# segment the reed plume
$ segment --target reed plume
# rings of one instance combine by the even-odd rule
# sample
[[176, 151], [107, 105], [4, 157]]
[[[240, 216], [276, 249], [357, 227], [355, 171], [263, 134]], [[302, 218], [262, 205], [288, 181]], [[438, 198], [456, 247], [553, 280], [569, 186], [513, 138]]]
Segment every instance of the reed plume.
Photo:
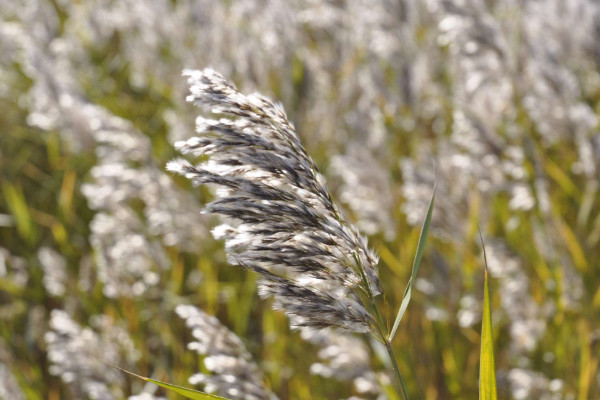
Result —
[[263, 378], [261, 371], [253, 360], [240, 338], [220, 323], [218, 319], [191, 305], [178, 305], [175, 312], [186, 322], [187, 327], [191, 329], [194, 340], [188, 344], [188, 349], [196, 351], [199, 355], [204, 356], [203, 362], [207, 370], [215, 375], [198, 373], [188, 378], [191, 384], [203, 384], [206, 391], [210, 393], [215, 393], [232, 399], [249, 400], [277, 400], [276, 396], [265, 387], [262, 382]]
[[356, 228], [346, 222], [333, 201], [321, 174], [302, 146], [294, 128], [281, 106], [258, 94], [244, 95], [233, 85], [212, 69], [184, 71], [191, 88], [191, 93], [186, 99], [207, 112], [226, 117], [218, 119], [197, 118], [196, 136], [174, 144], [182, 154], [202, 158], [198, 166], [181, 159], [170, 162], [167, 168], [192, 180], [195, 185], [216, 185], [215, 200], [206, 205], [206, 211], [223, 216], [224, 224], [213, 229], [213, 236], [224, 239], [229, 261], [260, 274], [259, 293], [264, 297], [274, 297], [276, 308], [285, 310], [294, 328], [304, 327], [323, 328], [331, 326], [354, 332], [381, 332], [374, 327], [378, 322], [367, 309], [364, 301], [381, 293], [377, 269], [378, 258]]

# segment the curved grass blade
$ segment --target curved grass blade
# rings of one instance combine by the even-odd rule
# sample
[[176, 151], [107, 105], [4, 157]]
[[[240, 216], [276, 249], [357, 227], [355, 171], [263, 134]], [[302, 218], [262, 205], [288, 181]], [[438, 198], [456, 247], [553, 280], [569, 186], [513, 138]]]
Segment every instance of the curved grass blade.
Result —
[[431, 221], [436, 189], [436, 185], [434, 184], [433, 192], [424, 223], [422, 227], [414, 260], [410, 279], [404, 293], [400, 308], [388, 339], [391, 342], [395, 334], [409, 303], [412, 292], [412, 287], [416, 278], [420, 265]]
[[119, 367], [113, 366], [112, 367], [117, 369], [123, 372], [145, 381], [153, 383], [164, 388], [173, 392], [181, 395], [189, 399], [196, 400], [230, 400], [225, 398], [203, 392], [197, 391], [187, 388], [163, 382], [135, 374]]
[[480, 367], [479, 400], [496, 400], [497, 398], [494, 353], [493, 344], [493, 340], [490, 299], [488, 281], [488, 277], [487, 258], [483, 241], [480, 231], [480, 236], [483, 248], [485, 265], [484, 303], [482, 323], [481, 342]]

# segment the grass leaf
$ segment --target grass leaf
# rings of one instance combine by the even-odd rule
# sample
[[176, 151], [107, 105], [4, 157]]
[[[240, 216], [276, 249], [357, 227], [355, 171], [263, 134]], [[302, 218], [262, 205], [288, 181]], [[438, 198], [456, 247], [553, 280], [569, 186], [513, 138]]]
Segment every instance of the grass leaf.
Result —
[[480, 236], [483, 248], [485, 264], [484, 304], [482, 323], [481, 341], [480, 366], [479, 400], [496, 400], [497, 398], [494, 353], [491, 314], [491, 308], [488, 281], [487, 259], [483, 242], [480, 231]]
[[17, 185], [13, 185], [9, 181], [2, 179], [2, 193], [3, 193], [8, 207], [16, 223], [17, 231], [22, 238], [32, 244], [35, 240], [35, 226], [32, 220], [25, 196], [21, 187]]
[[414, 260], [410, 279], [403, 296], [402, 302], [392, 329], [388, 339], [391, 342], [395, 334], [405, 312], [410, 301], [412, 291], [412, 287], [416, 279], [424, 250], [427, 237], [431, 221], [434, 203], [436, 187], [434, 183], [433, 193], [424, 223], [419, 237], [416, 254]]
[[110, 365], [114, 368], [145, 381], [153, 383], [164, 388], [173, 392], [181, 395], [189, 399], [198, 400], [208, 400], [212, 399], [223, 400], [228, 400], [228, 399], [218, 396], [206, 393], [175, 385], [163, 382], [149, 378], [141, 376], [116, 366]]

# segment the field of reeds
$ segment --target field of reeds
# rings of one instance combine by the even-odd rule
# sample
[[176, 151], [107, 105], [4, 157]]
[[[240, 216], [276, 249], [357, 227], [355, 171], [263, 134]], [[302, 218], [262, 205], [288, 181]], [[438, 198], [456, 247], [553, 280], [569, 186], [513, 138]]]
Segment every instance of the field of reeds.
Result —
[[489, 269], [498, 399], [600, 400], [600, 3], [593, 0], [358, 0], [354, 1], [282, 0], [221, 1], [211, 0], [3, 0], [0, 4], [0, 400], [159, 400], [181, 398], [107, 366], [114, 365], [151, 378], [243, 400], [282, 399], [401, 399], [382, 333], [390, 331], [407, 287], [420, 235], [435, 184], [436, 192], [430, 229], [411, 300], [391, 344], [410, 399], [477, 399], [484, 281], [484, 259], [478, 229], [482, 232]]

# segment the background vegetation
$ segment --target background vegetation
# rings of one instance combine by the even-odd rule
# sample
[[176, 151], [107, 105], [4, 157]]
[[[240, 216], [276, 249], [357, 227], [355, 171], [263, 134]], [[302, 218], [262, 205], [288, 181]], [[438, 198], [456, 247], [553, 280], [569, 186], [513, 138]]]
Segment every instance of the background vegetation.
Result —
[[[100, 359], [157, 379], [184, 385], [192, 374], [206, 370], [201, 357], [186, 348], [192, 334], [174, 311], [178, 304], [192, 304], [215, 316], [241, 338], [264, 372], [267, 384], [280, 399], [329, 399], [368, 396], [346, 382], [318, 375], [314, 363], [328, 363], [317, 347], [290, 330], [285, 316], [257, 297], [253, 274], [228, 265], [221, 243], [209, 235], [216, 222], [199, 211], [211, 194], [164, 172], [165, 163], [177, 156], [171, 144], [192, 135], [197, 111], [185, 103], [187, 88], [182, 69], [212, 66], [248, 93], [256, 90], [282, 103], [307, 149], [324, 174], [335, 197], [381, 257], [380, 274], [392, 322], [407, 281], [436, 172], [438, 189], [431, 232], [411, 304], [393, 341], [411, 398], [437, 399], [476, 398], [483, 282], [482, 256], [476, 227], [480, 225], [488, 247], [499, 397], [519, 399], [600, 399], [600, 269], [597, 262], [600, 251], [600, 129], [600, 5], [592, 0], [482, 1], [251, 1], [109, 1], [6, 1], [0, 6], [0, 399], [54, 399], [122, 398], [153, 390], [104, 367]], [[381, 370], [386, 362], [373, 355], [373, 370]]]

